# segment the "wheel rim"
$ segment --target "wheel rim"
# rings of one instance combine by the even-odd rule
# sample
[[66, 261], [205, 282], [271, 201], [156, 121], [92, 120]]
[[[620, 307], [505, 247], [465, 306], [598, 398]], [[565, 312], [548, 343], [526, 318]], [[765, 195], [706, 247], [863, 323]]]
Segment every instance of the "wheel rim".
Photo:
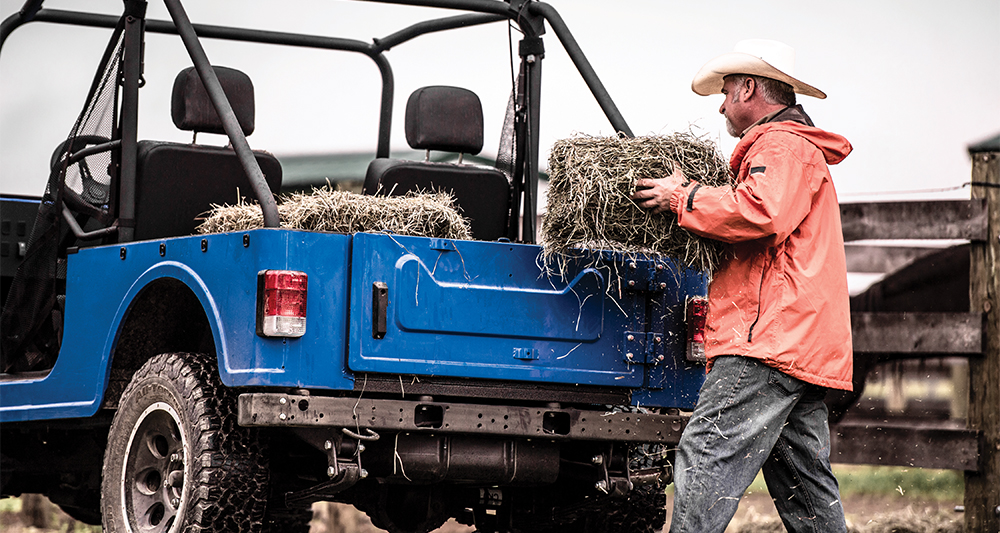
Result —
[[169, 404], [158, 402], [148, 406], [136, 422], [128, 441], [121, 483], [122, 491], [122, 511], [127, 529], [132, 533], [164, 533], [172, 531], [180, 521], [186, 499], [186, 488], [184, 484], [185, 460], [185, 439], [177, 413]]

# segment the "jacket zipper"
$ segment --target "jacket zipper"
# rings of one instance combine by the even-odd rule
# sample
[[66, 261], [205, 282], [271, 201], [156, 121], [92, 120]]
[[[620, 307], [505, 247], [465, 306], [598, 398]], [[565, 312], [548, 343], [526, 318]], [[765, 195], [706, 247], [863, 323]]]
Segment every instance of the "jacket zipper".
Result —
[[752, 343], [753, 330], [759, 321], [761, 315], [761, 311], [763, 294], [763, 284], [767, 266], [765, 263], [762, 267], [761, 277], [758, 294], [758, 305], [756, 318], [749, 328], [747, 343]]

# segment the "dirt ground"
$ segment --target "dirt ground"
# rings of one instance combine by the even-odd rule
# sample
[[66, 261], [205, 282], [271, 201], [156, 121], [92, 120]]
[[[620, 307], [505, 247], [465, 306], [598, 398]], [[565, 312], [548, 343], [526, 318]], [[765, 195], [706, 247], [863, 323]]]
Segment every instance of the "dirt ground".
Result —
[[[961, 533], [964, 516], [953, 509], [962, 502], [944, 501], [933, 501], [880, 495], [876, 496], [853, 496], [845, 498], [844, 502], [849, 531], [862, 533]], [[779, 533], [785, 531], [768, 494], [764, 493], [749, 494], [742, 499], [738, 511], [725, 533]], [[371, 526], [366, 517], [362, 515], [356, 529], [330, 529], [320, 521], [314, 524], [310, 533], [376, 533], [381, 531]], [[434, 533], [472, 533], [473, 528], [450, 521]], [[667, 510], [668, 524], [673, 502], [668, 497]]]
[[[875, 496], [849, 496], [844, 498], [844, 509], [850, 531], [870, 533], [888, 533], [897, 529], [901, 533], [930, 533], [961, 532], [964, 516], [953, 509], [962, 502], [942, 501], [932, 501], [892, 496], [879, 495]], [[761, 533], [785, 531], [768, 494], [764, 493], [748, 494], [742, 499], [736, 516], [726, 533]], [[671, 509], [668, 500], [668, 516]]]
[[[871, 533], [961, 533], [964, 516], [953, 509], [962, 502], [940, 501], [931, 501], [891, 496], [854, 496], [845, 498], [844, 504], [849, 531]], [[779, 533], [785, 530], [767, 493], [747, 494], [742, 500], [738, 510], [726, 533]], [[471, 533], [474, 529], [450, 521], [434, 533]], [[673, 503], [668, 497], [667, 509], [668, 525]], [[314, 526], [310, 533], [335, 533], [332, 531], [319, 530]], [[379, 530], [372, 529], [371, 533]]]
[[[858, 533], [960, 533], [962, 529], [963, 515], [953, 510], [961, 501], [931, 501], [891, 495], [849, 496], [844, 502], [850, 531]], [[742, 499], [736, 516], [726, 533], [764, 533], [784, 531], [770, 498], [765, 492], [750, 493]], [[337, 504], [316, 504], [315, 517], [310, 533], [382, 533], [373, 527], [367, 517], [348, 506]], [[46, 529], [26, 527], [22, 515], [8, 512], [0, 514], [0, 533], [100, 533], [100, 527], [89, 527], [75, 522], [52, 505]], [[434, 533], [471, 533], [473, 528], [450, 521]], [[672, 502], [668, 497], [667, 511], [669, 520]]]

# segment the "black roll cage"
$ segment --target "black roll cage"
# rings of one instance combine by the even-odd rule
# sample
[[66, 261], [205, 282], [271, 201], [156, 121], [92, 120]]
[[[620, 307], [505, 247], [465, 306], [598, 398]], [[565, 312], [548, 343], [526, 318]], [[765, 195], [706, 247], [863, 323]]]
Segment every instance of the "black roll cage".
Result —
[[[511, 240], [517, 240], [517, 221], [522, 195], [524, 214], [535, 213], [538, 183], [541, 63], [545, 53], [541, 41], [546, 22], [556, 35], [616, 132], [632, 137], [630, 129], [560, 15], [548, 4], [531, 0], [372, 0], [376, 2], [460, 10], [472, 13], [419, 22], [370, 43], [352, 39], [191, 23], [179, 0], [163, 0], [172, 20], [147, 20], [145, 16], [146, 0], [125, 0], [124, 78], [121, 105], [121, 139], [115, 145], [122, 150], [117, 225], [119, 242], [131, 242], [134, 210], [138, 108], [138, 90], [141, 85], [144, 32], [180, 35], [222, 121], [231, 143], [260, 201], [266, 227], [278, 227], [276, 203], [199, 40], [205, 38], [355, 52], [369, 56], [379, 69], [382, 80], [380, 119], [376, 158], [388, 158], [394, 87], [392, 70], [384, 52], [417, 37], [431, 33], [507, 20], [516, 24], [524, 35], [519, 51], [521, 58], [521, 80], [517, 97], [515, 125], [518, 141], [515, 149], [511, 224], [508, 232]], [[30, 21], [114, 29], [121, 17], [90, 13], [42, 8], [43, 0], [27, 0], [21, 10], [5, 19], [0, 26], [0, 50], [11, 32]], [[524, 216], [520, 230], [524, 242], [535, 242], [535, 216]]]

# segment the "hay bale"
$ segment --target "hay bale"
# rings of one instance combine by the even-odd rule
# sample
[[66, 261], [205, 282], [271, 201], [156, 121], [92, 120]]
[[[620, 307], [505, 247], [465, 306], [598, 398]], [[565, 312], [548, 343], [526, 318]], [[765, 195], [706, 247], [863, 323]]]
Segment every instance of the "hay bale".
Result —
[[719, 262], [724, 249], [721, 243], [695, 235], [677, 226], [677, 216], [670, 211], [656, 215], [640, 207], [631, 199], [637, 178], [664, 178], [672, 173], [674, 161], [678, 163], [685, 176], [708, 186], [733, 185], [728, 166], [715, 144], [688, 133], [679, 133], [674, 135], [627, 138], [581, 136], [557, 141], [552, 148], [549, 163], [549, 187], [546, 218], [542, 226], [543, 256], [546, 265], [557, 264], [560, 271], [567, 260], [581, 255], [581, 250], [600, 249], [632, 254], [670, 257], [688, 266], [711, 272]]
[[[279, 200], [278, 207], [281, 228], [343, 233], [371, 232], [465, 240], [472, 239], [469, 223], [456, 211], [454, 197], [446, 193], [409, 193], [404, 196], [389, 197], [361, 195], [345, 191], [339, 191], [327, 186], [308, 193], [296, 193]], [[196, 229], [200, 234], [250, 230], [263, 227], [263, 217], [260, 207], [255, 203], [241, 203], [233, 206], [214, 206], [205, 219]]]

